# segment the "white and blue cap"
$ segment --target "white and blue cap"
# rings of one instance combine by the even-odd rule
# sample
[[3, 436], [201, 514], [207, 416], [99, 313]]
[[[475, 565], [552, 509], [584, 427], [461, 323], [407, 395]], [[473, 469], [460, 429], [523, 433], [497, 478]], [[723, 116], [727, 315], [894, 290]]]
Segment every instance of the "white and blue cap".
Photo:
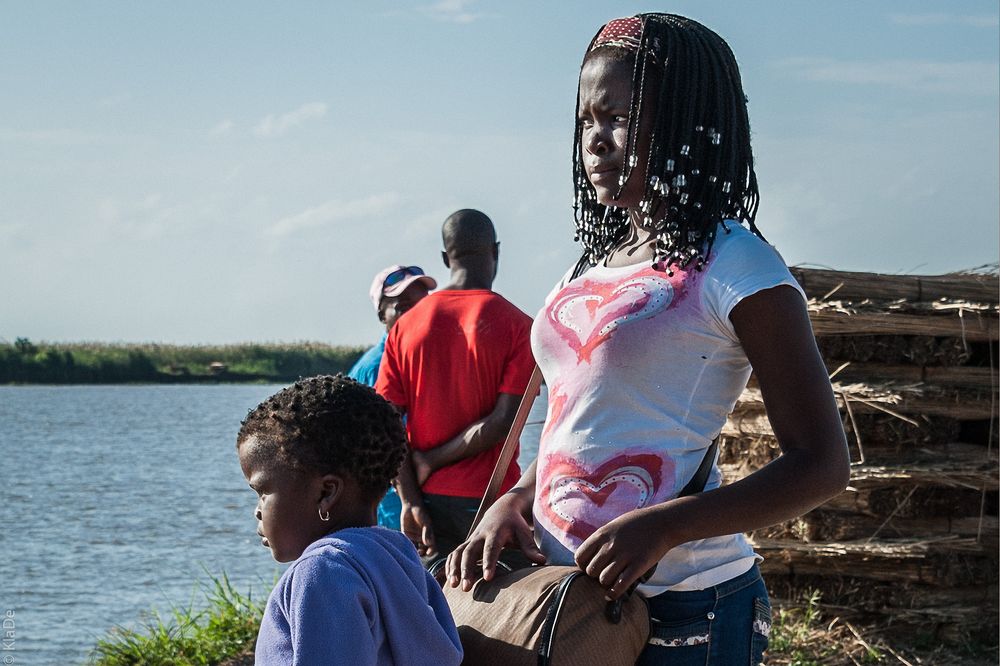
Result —
[[392, 297], [400, 295], [413, 283], [419, 281], [424, 283], [428, 290], [434, 290], [437, 286], [437, 282], [431, 277], [425, 274], [422, 268], [413, 265], [407, 266], [396, 264], [388, 267], [379, 272], [374, 278], [370, 289], [370, 297], [376, 310], [379, 311], [382, 297]]

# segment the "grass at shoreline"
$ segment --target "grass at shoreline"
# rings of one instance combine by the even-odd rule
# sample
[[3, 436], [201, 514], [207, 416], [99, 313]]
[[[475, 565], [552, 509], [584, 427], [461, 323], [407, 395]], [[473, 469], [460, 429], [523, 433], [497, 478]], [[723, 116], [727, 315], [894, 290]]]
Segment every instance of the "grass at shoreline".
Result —
[[337, 346], [313, 342], [291, 343], [252, 343], [225, 345], [183, 345], [111, 343], [35, 343], [19, 337], [14, 344], [0, 345], [0, 384], [74, 384], [244, 382], [287, 382], [305, 376], [346, 372], [363, 352], [363, 347]]
[[167, 619], [153, 613], [138, 630], [115, 628], [94, 647], [89, 664], [96, 666], [158, 665], [187, 666], [206, 666], [229, 663], [234, 666], [244, 661], [239, 658], [249, 656], [248, 664], [253, 664], [252, 649], [260, 624], [264, 604], [251, 598], [250, 593], [243, 595], [232, 587], [227, 575], [213, 579], [204, 590], [207, 603], [205, 609], [196, 611], [193, 607], [175, 608]]
[[[177, 609], [165, 620], [156, 615], [139, 630], [117, 629], [99, 641], [93, 652], [90, 664], [97, 666], [122, 666], [131, 665], [158, 666], [250, 666], [253, 662], [253, 649], [264, 605], [236, 592], [224, 574], [221, 579], [215, 578], [206, 590], [207, 607], [203, 610]], [[811, 593], [798, 605], [790, 608], [776, 607], [765, 663], [774, 666], [850, 666], [892, 664], [915, 666], [928, 664], [975, 665], [996, 663], [996, 649], [979, 646], [951, 647], [940, 645], [930, 648], [887, 637], [874, 627], [856, 626], [839, 618], [824, 617], [818, 593]]]

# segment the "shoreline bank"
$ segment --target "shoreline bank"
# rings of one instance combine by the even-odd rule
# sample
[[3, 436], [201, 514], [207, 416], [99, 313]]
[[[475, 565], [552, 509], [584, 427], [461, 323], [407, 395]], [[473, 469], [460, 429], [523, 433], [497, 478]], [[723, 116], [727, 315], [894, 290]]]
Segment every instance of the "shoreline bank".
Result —
[[34, 343], [26, 338], [17, 338], [13, 344], [0, 345], [0, 385], [169, 384], [241, 384], [290, 382], [304, 376], [346, 372], [364, 351], [366, 347], [335, 345], [313, 342], [290, 343], [250, 343], [226, 345], [185, 345], [114, 343]]

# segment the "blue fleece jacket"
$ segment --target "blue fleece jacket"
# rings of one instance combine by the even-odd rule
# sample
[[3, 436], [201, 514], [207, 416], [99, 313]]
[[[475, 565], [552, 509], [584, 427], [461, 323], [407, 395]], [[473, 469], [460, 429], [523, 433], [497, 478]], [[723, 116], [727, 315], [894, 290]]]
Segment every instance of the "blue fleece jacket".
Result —
[[460, 664], [463, 655], [458, 635], [442, 591], [422, 566], [414, 547], [403, 534], [381, 527], [341, 529], [311, 544], [285, 572], [269, 596], [256, 645], [255, 657], [257, 666], [286, 665], [322, 666], [327, 665], [371, 666], [408, 665], [446, 666]]

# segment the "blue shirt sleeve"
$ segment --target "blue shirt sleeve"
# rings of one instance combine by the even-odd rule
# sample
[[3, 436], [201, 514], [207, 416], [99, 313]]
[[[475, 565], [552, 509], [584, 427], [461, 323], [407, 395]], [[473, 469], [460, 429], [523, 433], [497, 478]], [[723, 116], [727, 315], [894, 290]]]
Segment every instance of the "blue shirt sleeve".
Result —
[[385, 333], [378, 343], [364, 353], [356, 362], [347, 374], [347, 376], [359, 382], [368, 386], [374, 386], [378, 377], [379, 369], [383, 356], [387, 334]]

